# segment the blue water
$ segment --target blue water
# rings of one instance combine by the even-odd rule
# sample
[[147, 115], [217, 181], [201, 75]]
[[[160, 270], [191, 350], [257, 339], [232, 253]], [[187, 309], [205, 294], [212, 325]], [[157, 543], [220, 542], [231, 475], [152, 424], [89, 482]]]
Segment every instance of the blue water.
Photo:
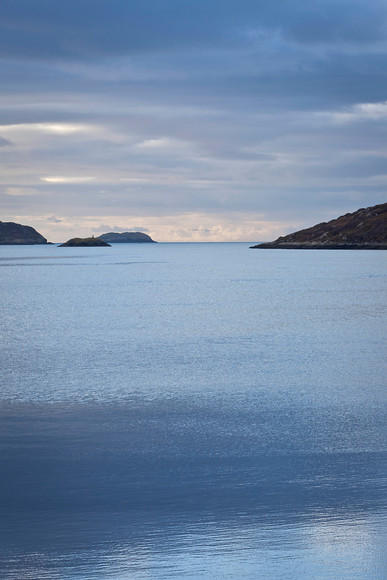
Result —
[[0, 577], [8, 580], [57, 579], [65, 580], [182, 579], [383, 579], [387, 577], [386, 546], [386, 366], [385, 362], [387, 251], [318, 251], [250, 250], [247, 244], [138, 244], [98, 248], [59, 248], [55, 246], [0, 247], [1, 377], [0, 414]]

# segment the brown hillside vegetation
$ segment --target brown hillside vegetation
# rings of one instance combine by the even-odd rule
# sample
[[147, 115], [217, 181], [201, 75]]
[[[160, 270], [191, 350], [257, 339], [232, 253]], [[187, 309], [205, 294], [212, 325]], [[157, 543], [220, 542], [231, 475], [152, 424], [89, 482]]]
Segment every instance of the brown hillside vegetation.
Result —
[[328, 222], [323, 222], [312, 227], [279, 238], [272, 242], [259, 244], [251, 247], [262, 249], [374, 249], [387, 249], [387, 203], [366, 208], [362, 208], [352, 213], [349, 213]]

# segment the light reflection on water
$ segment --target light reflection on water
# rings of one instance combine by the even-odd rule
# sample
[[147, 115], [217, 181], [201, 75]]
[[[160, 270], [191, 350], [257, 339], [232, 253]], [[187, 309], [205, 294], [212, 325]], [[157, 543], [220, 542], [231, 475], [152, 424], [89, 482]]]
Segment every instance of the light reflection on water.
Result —
[[47, 550], [30, 554], [17, 560], [18, 572], [11, 572], [7, 578], [20, 578], [20, 569], [25, 579], [42, 578], [112, 578], [116, 579], [157, 577], [162, 578], [238, 578], [241, 572], [243, 578], [312, 578], [331, 579], [341, 577], [384, 579], [385, 575], [384, 544], [375, 537], [386, 523], [379, 513], [370, 518], [337, 519], [318, 518], [292, 524], [270, 523], [252, 521], [248, 524], [242, 521], [228, 522], [222, 525], [211, 522], [190, 525], [185, 529], [167, 521], [158, 523], [159, 527], [157, 533], [149, 529], [145, 539], [125, 539], [125, 530], [119, 530], [119, 536], [92, 546], [79, 546], [71, 550], [59, 552]]
[[3, 271], [1, 290], [2, 389], [0, 417], [1, 577], [9, 580], [166, 578], [381, 579], [387, 576], [384, 548], [386, 541], [385, 368], [384, 364], [386, 252], [255, 252], [240, 244], [159, 245], [81, 250], [50, 247], [1, 248]]

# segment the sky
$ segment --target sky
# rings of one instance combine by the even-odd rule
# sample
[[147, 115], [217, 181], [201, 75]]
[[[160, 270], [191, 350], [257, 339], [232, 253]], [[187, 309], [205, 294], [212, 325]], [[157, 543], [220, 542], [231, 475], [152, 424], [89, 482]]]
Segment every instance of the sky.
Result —
[[144, 231], [160, 242], [199, 241], [266, 241], [364, 207], [387, 201], [387, 2], [383, 0], [36, 0], [0, 0], [0, 220], [31, 225], [51, 241], [58, 242], [76, 236], [98, 235], [110, 231]]

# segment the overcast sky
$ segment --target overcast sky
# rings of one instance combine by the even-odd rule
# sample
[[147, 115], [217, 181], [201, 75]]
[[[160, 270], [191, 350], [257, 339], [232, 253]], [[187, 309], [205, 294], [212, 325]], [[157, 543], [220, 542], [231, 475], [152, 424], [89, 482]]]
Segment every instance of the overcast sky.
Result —
[[387, 1], [379, 0], [68, 0], [1, 0], [0, 5], [0, 208], [0, 220], [31, 225], [52, 241], [62, 241], [76, 235], [96, 235], [109, 231], [143, 230], [159, 241], [265, 241], [363, 207], [386, 201], [387, 171]]

